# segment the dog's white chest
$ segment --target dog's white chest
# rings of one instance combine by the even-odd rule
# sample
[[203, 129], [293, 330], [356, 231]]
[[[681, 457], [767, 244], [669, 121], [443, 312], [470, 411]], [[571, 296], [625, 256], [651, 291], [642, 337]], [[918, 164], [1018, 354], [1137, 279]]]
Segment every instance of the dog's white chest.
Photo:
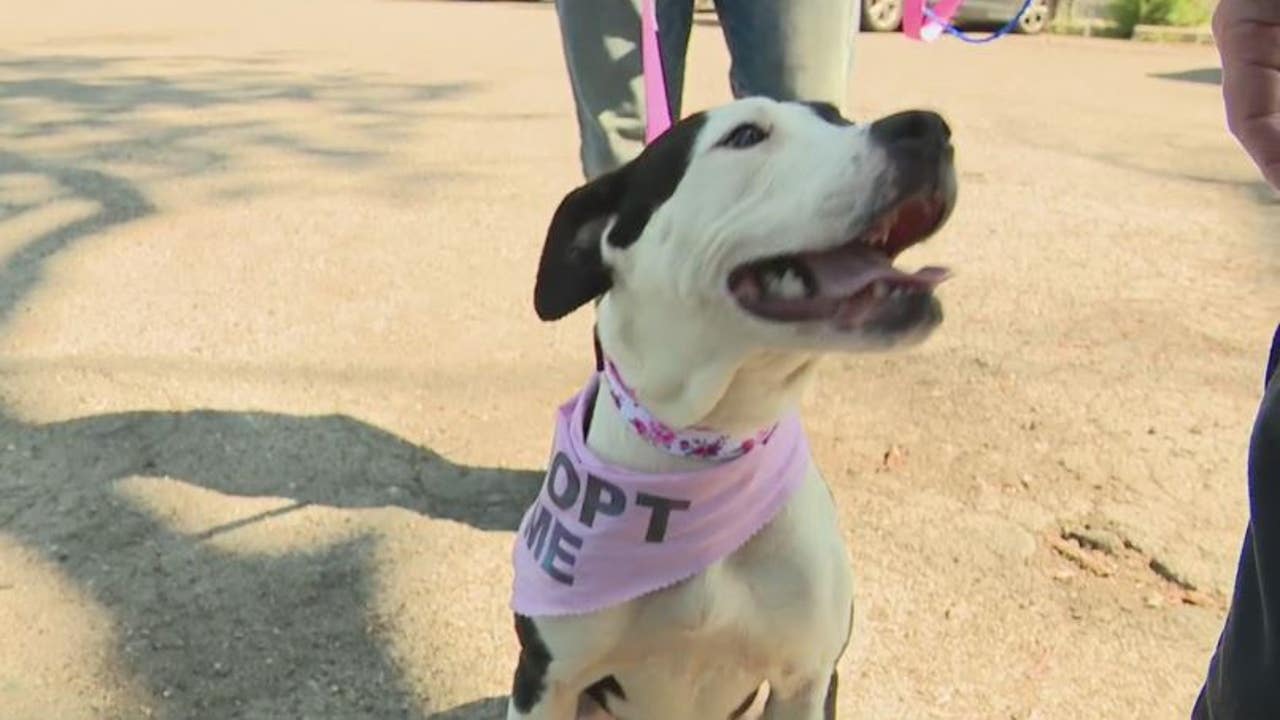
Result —
[[618, 638], [617, 655], [608, 669], [627, 690], [628, 699], [611, 703], [610, 708], [620, 719], [725, 717], [766, 680], [774, 692], [788, 694], [798, 691], [797, 684], [818, 675], [840, 655], [848, 634], [852, 608], [852, 575], [828, 490], [814, 470], [779, 517], [739, 550], [694, 579], [639, 600], [607, 621], [623, 625], [612, 629]]

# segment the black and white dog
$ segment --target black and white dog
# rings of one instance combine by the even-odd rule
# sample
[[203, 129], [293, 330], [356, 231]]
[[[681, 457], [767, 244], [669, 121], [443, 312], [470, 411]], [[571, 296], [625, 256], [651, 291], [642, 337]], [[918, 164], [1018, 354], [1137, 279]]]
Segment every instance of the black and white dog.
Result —
[[[704, 454], [670, 452], [687, 428], [768, 442], [761, 428], [775, 428], [795, 413], [821, 353], [888, 349], [922, 342], [942, 320], [934, 289], [947, 275], [940, 267], [905, 273], [892, 267], [896, 255], [933, 234], [947, 219], [957, 197], [950, 129], [932, 112], [903, 112], [862, 126], [846, 120], [831, 105], [748, 98], [682, 120], [628, 165], [570, 192], [554, 214], [538, 270], [534, 304], [541, 319], [556, 321], [596, 298], [599, 342], [612, 373], [600, 373], [573, 422], [596, 466], [575, 470], [558, 455], [539, 498], [549, 509], [530, 508], [515, 543], [557, 582], [569, 587], [589, 545], [619, 541], [593, 535], [607, 519], [627, 531], [626, 512], [643, 510], [648, 524], [632, 541], [639, 575], [641, 554], [668, 538], [683, 538], [678, 562], [715, 544], [715, 527], [685, 530], [678, 526], [691, 501], [635, 493], [601, 465], [617, 473], [691, 476], [727, 462], [719, 444]], [[802, 444], [803, 455], [800, 476], [764, 524], [700, 563], [698, 571], [645, 593], [583, 612], [523, 612], [513, 600], [521, 649], [507, 718], [564, 720], [602, 708], [620, 720], [701, 720], [737, 717], [763, 702], [763, 717], [808, 720], [835, 717], [836, 667], [852, 631], [853, 578], [831, 495]], [[617, 575], [602, 587], [608, 593], [629, 577], [628, 555], [613, 553], [600, 567]], [[714, 524], [757, 512], [745, 507], [700, 517]], [[757, 473], [741, 493], [771, 497]], [[728, 464], [748, 462], [754, 451], [748, 439]], [[661, 434], [636, 421], [641, 411]], [[732, 503], [736, 493], [723, 493], [715, 502]]]

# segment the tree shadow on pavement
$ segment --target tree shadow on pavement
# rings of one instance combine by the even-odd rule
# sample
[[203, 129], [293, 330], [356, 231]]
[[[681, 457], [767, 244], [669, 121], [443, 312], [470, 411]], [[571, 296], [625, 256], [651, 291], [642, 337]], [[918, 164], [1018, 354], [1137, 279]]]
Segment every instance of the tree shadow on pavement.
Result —
[[[113, 614], [120, 629], [120, 657], [168, 717], [414, 717], [421, 699], [410, 697], [370, 618], [372, 536], [362, 536], [315, 550], [272, 556], [230, 554], [206, 543], [211, 538], [310, 505], [349, 508], [396, 506], [430, 517], [454, 520], [485, 530], [512, 531], [539, 489], [540, 472], [462, 466], [370, 425], [345, 416], [299, 417], [279, 414], [195, 411], [122, 413], [36, 426], [5, 420], [1, 427], [0, 472], [1, 528], [47, 558]], [[133, 477], [171, 478], [231, 496], [270, 496], [294, 500], [276, 510], [249, 515], [192, 535], [177, 534], [119, 494], [115, 481]], [[449, 717], [481, 717], [479, 707]]]
[[[388, 653], [371, 609], [374, 536], [358, 535], [314, 550], [246, 556], [220, 551], [208, 538], [311, 504], [353, 509], [392, 506], [490, 531], [512, 531], [539, 488], [540, 472], [463, 466], [356, 418], [199, 410], [184, 412], [148, 411], [92, 416], [43, 425], [22, 422], [0, 410], [0, 528], [58, 568], [112, 615], [119, 647], [114, 659], [148, 691], [150, 707], [126, 711], [175, 718], [283, 717], [416, 718], [431, 699], [415, 697]], [[0, 265], [0, 325], [11, 319], [42, 281], [49, 260], [104, 231], [158, 213], [142, 184], [236, 169], [246, 151], [264, 148], [352, 168], [376, 164], [424, 115], [427, 104], [468, 91], [465, 85], [409, 85], [357, 74], [303, 76], [275, 66], [273, 59], [132, 58], [0, 55], [0, 141], [19, 149], [0, 151], [0, 237], [18, 238]], [[138, 477], [170, 477], [228, 495], [290, 498], [290, 505], [191, 536], [179, 534], [120, 495], [117, 480]], [[271, 120], [215, 120], [208, 113], [265, 103], [303, 103], [355, 124], [353, 146], [326, 146]], [[93, 209], [73, 220], [29, 224], [59, 202]], [[84, 133], [84, 140], [48, 149], [39, 141], [64, 133]], [[158, 65], [174, 71], [162, 77], [143, 70]]]
[[[158, 57], [52, 55], [0, 55], [0, 107], [5, 110], [0, 136], [17, 142], [70, 132], [101, 131], [74, 146], [74, 158], [82, 163], [126, 164], [176, 176], [230, 170], [249, 149], [275, 147], [296, 154], [351, 164], [374, 162], [395, 152], [395, 143], [430, 117], [431, 104], [472, 93], [476, 85], [465, 83], [414, 84], [389, 79], [386, 75], [360, 72], [301, 73], [274, 55], [234, 58], [193, 55]], [[303, 126], [281, 117], [264, 118], [251, 111], [256, 107], [278, 110], [316, 110], [352, 128], [354, 148], [328, 144], [306, 137]]]
[[1154, 78], [1203, 84], [1222, 85], [1222, 73], [1221, 68], [1211, 67], [1209, 68], [1200, 68], [1184, 71], [1164, 73], [1154, 73], [1149, 76]]
[[[15, 222], [25, 213], [35, 211], [67, 198], [88, 202], [97, 208], [95, 212], [76, 221], [59, 225], [28, 240], [15, 252], [11, 252], [0, 267], [0, 323], [6, 321], [21, 300], [41, 282], [45, 261], [81, 239], [113, 226], [133, 221], [153, 213], [155, 208], [133, 183], [98, 170], [63, 166], [42, 166], [30, 159], [17, 154], [0, 150], [0, 229], [8, 222]], [[6, 198], [4, 191], [13, 187], [5, 181], [16, 176], [44, 177], [58, 188], [53, 193], [33, 200]]]
[[[0, 232], [60, 203], [79, 202], [97, 208], [89, 216], [37, 233], [9, 255], [0, 269], [0, 323], [8, 318], [17, 302], [39, 284], [45, 260], [91, 235], [156, 213], [140, 183], [155, 184], [197, 175], [216, 177], [243, 169], [252, 153], [269, 150], [351, 169], [371, 166], [394, 153], [397, 143], [428, 118], [430, 104], [470, 92], [474, 86], [462, 83], [421, 85], [389, 81], [382, 77], [356, 73], [300, 75], [268, 56], [232, 59], [195, 56], [148, 58], [53, 55], [0, 55], [0, 143], [15, 147], [29, 142], [42, 150], [0, 150]], [[305, 131], [306, 120], [264, 119], [254, 108], [315, 111], [348, 126], [348, 145], [319, 142]], [[20, 187], [32, 177], [44, 182], [50, 189], [33, 195]], [[222, 190], [222, 196], [250, 194], [256, 188], [246, 187], [239, 193]], [[47, 138], [68, 138], [53, 147], [39, 142]], [[155, 75], [156, 68], [171, 70], [164, 78]]]
[[506, 717], [508, 696], [495, 696], [474, 701], [454, 708], [447, 711], [435, 713], [429, 716], [429, 720], [499, 720]]

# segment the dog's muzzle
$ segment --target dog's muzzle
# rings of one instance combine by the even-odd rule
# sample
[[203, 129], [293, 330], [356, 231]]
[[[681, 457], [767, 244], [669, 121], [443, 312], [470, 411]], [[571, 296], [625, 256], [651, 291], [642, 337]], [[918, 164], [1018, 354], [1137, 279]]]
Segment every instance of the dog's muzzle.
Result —
[[956, 187], [949, 127], [941, 117], [932, 112], [912, 111], [889, 116], [870, 125], [870, 137], [888, 156], [896, 190], [891, 199], [855, 237], [833, 248], [772, 257], [739, 266], [729, 275], [729, 290], [741, 308], [760, 319], [781, 322], [829, 321], [842, 330], [856, 329], [886, 313], [897, 314], [893, 305], [919, 306], [950, 273], [943, 267], [926, 267], [910, 274], [893, 267], [893, 261], [905, 250], [929, 238], [945, 223], [955, 203]]

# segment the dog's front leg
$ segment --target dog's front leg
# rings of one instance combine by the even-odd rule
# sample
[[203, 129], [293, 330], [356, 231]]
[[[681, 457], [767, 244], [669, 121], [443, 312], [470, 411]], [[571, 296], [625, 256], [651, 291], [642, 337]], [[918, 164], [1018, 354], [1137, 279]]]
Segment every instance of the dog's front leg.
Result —
[[794, 692], [787, 696], [781, 696], [771, 691], [762, 713], [761, 720], [833, 720], [836, 716], [836, 704], [838, 684], [838, 674], [834, 670], [828, 678], [816, 679], [802, 685]]
[[519, 695], [519, 679], [518, 677], [509, 702], [506, 716], [507, 720], [574, 720], [578, 714], [578, 693], [564, 685], [548, 678], [542, 692], [535, 698], [524, 698]]
[[515, 626], [521, 648], [519, 660], [514, 675], [507, 713], [507, 720], [572, 720], [577, 716], [579, 696], [582, 689], [573, 684], [565, 658], [555, 658], [531, 617], [516, 615]]

